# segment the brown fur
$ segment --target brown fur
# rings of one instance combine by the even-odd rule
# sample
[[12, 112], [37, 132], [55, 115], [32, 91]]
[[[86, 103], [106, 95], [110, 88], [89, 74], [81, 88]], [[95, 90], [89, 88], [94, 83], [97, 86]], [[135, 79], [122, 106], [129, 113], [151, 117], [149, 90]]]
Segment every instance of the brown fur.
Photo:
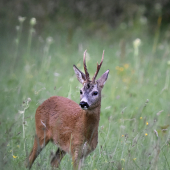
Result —
[[[61, 160], [59, 161], [60, 158], [59, 153], [62, 156], [69, 152], [72, 156], [75, 169], [78, 165], [79, 161], [82, 157], [89, 155], [88, 154], [96, 148], [98, 141], [98, 129], [100, 114], [100, 103], [98, 103], [99, 106], [92, 110], [82, 110], [78, 104], [71, 100], [67, 98], [57, 96], [53, 96], [45, 101], [37, 108], [35, 116], [36, 130], [36, 135], [33, 148], [30, 154], [28, 163], [30, 168], [37, 156], [41, 149], [50, 141], [52, 141], [59, 146], [61, 152], [58, 151], [56, 155], [51, 162], [52, 166], [58, 167]], [[88, 145], [87, 153], [83, 153], [83, 146], [86, 141]]]

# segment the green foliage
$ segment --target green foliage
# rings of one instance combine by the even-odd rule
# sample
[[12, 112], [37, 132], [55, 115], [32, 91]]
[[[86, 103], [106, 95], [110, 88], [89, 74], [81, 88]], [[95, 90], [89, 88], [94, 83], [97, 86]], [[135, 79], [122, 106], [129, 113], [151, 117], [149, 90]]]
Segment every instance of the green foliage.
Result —
[[[8, 47], [9, 51], [6, 52], [0, 64], [0, 106], [1, 110], [0, 119], [0, 161], [1, 169], [25, 169], [24, 162], [32, 147], [35, 130], [34, 116], [37, 106], [51, 96], [56, 95], [67, 97], [79, 103], [79, 87], [81, 87], [74, 74], [72, 67], [74, 63], [81, 69], [83, 69], [82, 58], [84, 50], [88, 50], [87, 61], [88, 69], [91, 76], [95, 73], [96, 65], [96, 61], [100, 61], [103, 49], [105, 49], [105, 55], [104, 62], [100, 71], [100, 75], [108, 69], [110, 69], [109, 78], [103, 90], [102, 103], [99, 132], [99, 142], [95, 151], [88, 156], [84, 163], [83, 169], [101, 170], [108, 169], [124, 169], [128, 170], [137, 169], [170, 169], [169, 155], [170, 157], [169, 147], [170, 131], [169, 133], [170, 117], [170, 95], [169, 88], [170, 66], [168, 65], [169, 45], [168, 38], [166, 38], [166, 32], [161, 34], [166, 39], [162, 40], [157, 39], [156, 46], [154, 42], [155, 37], [148, 37], [139, 31], [133, 35], [133, 31], [128, 30], [125, 37], [120, 37], [122, 30], [117, 29], [107, 34], [106, 37], [99, 33], [90, 37], [80, 29], [74, 32], [71, 43], [68, 40], [69, 33], [65, 31], [57, 30], [48, 37], [41, 37], [36, 34], [34, 30], [34, 25], [31, 25], [28, 36], [19, 31], [16, 40], [10, 49], [7, 41], [3, 42], [4, 49]], [[32, 169], [50, 169], [50, 152], [55, 152], [57, 147], [49, 143], [36, 160]], [[72, 169], [72, 163], [71, 159], [67, 154], [62, 161], [61, 165], [61, 169]], [[141, 44], [135, 45], [136, 35], [140, 37]], [[157, 31], [156, 36], [161, 35]], [[155, 51], [152, 51], [154, 45]], [[20, 30], [22, 26], [20, 22]]]

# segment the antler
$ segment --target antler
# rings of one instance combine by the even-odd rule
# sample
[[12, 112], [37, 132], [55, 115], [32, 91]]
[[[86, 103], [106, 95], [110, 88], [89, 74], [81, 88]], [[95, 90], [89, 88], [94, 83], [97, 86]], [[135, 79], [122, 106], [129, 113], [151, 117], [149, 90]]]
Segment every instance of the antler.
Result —
[[103, 53], [101, 61], [99, 65], [98, 64], [97, 62], [97, 69], [93, 78], [92, 77], [92, 82], [95, 83], [95, 80], [97, 76], [103, 62], [104, 56], [104, 51], [103, 49]]
[[87, 70], [86, 63], [86, 51], [88, 50], [85, 50], [84, 55], [83, 61], [85, 74], [86, 76], [86, 81], [89, 82], [90, 80], [89, 74]]

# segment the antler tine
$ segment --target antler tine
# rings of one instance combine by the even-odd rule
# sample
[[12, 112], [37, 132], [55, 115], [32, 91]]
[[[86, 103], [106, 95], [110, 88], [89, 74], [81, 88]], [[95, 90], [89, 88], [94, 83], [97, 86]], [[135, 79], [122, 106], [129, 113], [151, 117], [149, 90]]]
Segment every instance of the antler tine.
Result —
[[97, 76], [103, 62], [104, 56], [104, 49], [103, 51], [102, 58], [100, 63], [99, 66], [97, 61], [97, 69], [94, 76], [92, 80], [93, 83], [95, 83], [95, 80]]
[[88, 50], [85, 50], [84, 55], [83, 61], [85, 74], [86, 76], [86, 81], [89, 82], [90, 80], [89, 74], [87, 70], [86, 63], [86, 51]]

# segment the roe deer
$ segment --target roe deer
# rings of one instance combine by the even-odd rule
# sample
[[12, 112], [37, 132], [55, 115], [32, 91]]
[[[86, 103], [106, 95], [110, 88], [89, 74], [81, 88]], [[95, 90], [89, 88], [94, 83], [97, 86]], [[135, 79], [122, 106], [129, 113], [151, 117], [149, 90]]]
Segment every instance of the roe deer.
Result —
[[38, 155], [48, 142], [51, 141], [59, 147], [51, 161], [52, 167], [58, 168], [61, 161], [67, 152], [72, 156], [73, 165], [74, 169], [81, 169], [82, 159], [84, 158], [91, 152], [96, 148], [98, 141], [98, 129], [100, 117], [101, 99], [101, 91], [107, 79], [109, 73], [108, 69], [97, 81], [96, 79], [104, 58], [104, 50], [100, 64], [97, 63], [97, 69], [94, 76], [91, 81], [87, 70], [85, 56], [86, 58], [86, 52], [85, 50], [83, 61], [85, 74], [78, 69], [74, 64], [73, 68], [78, 80], [84, 87], [80, 90], [80, 101], [79, 105], [73, 101], [67, 98], [56, 96], [51, 97], [45, 101], [37, 108], [35, 116], [36, 129], [36, 133], [33, 147], [31, 152], [26, 163], [28, 168], [30, 168]]

